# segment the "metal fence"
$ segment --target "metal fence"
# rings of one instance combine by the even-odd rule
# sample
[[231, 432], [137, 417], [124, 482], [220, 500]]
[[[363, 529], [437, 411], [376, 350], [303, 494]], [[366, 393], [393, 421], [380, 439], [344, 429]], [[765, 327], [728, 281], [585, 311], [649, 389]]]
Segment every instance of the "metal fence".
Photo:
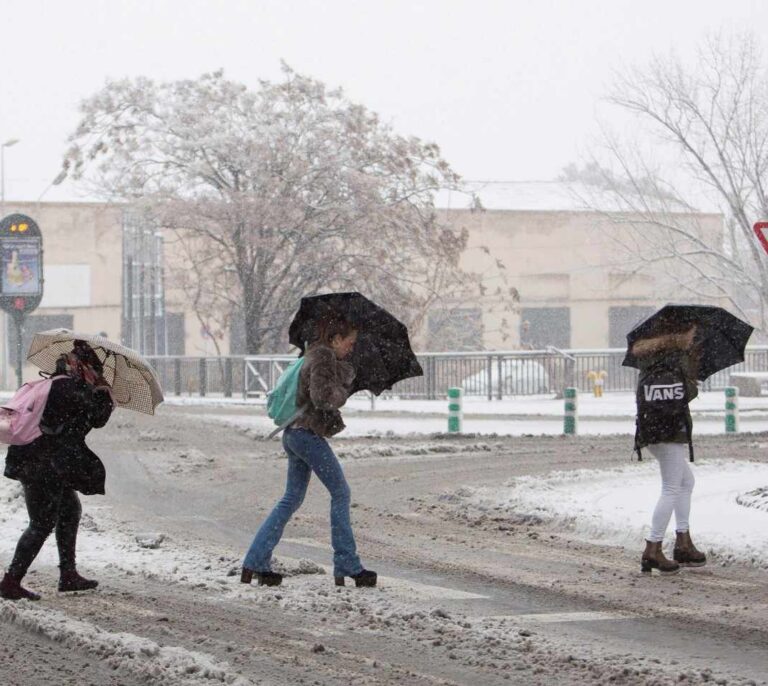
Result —
[[[591, 391], [589, 371], [605, 371], [604, 388], [605, 392], [634, 390], [637, 380], [637, 371], [620, 365], [626, 352], [622, 349], [562, 350], [527, 351], [458, 353], [423, 353], [417, 355], [425, 374], [399, 383], [385, 395], [413, 399], [436, 399], [445, 397], [446, 389], [453, 386], [464, 387], [465, 396], [485, 397], [489, 399], [540, 394], [562, 394], [564, 387], [573, 386], [583, 392]], [[210, 394], [248, 398], [262, 397], [272, 388], [283, 369], [294, 357], [290, 355], [261, 355], [205, 358], [164, 356], [149, 358], [157, 372], [167, 395], [205, 396]], [[768, 346], [755, 346], [747, 349], [745, 362], [715, 375], [705, 382], [704, 390], [720, 390], [729, 384], [729, 373], [737, 371], [768, 371]]]

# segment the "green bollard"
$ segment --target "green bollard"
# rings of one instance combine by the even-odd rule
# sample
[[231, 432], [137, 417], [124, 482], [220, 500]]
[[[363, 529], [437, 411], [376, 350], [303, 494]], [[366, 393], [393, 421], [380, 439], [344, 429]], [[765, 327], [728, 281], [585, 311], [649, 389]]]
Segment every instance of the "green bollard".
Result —
[[564, 407], [565, 411], [564, 420], [564, 435], [576, 435], [578, 432], [578, 391], [575, 387], [564, 388]]
[[739, 396], [737, 387], [725, 387], [725, 407], [726, 411], [725, 418], [725, 433], [737, 433], [739, 430], [739, 417], [738, 400]]
[[462, 433], [463, 429], [463, 389], [458, 387], [453, 387], [448, 389], [448, 397], [449, 403], [448, 410], [448, 433]]

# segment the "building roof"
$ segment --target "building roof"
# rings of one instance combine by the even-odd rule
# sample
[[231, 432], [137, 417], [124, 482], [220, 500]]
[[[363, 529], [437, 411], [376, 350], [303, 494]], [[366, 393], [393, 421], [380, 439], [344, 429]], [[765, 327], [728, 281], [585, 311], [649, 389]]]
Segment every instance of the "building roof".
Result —
[[[461, 190], [445, 190], [438, 193], [435, 199], [436, 206], [441, 209], [466, 209], [481, 208], [487, 210], [533, 211], [562, 211], [575, 212], [579, 211], [632, 212], [628, 203], [623, 203], [612, 194], [582, 183], [557, 181], [464, 181]], [[668, 203], [659, 209], [667, 212], [682, 213], [701, 212], [703, 211], [677, 203]], [[702, 212], [707, 213], [719, 213], [718, 209], [713, 206]]]

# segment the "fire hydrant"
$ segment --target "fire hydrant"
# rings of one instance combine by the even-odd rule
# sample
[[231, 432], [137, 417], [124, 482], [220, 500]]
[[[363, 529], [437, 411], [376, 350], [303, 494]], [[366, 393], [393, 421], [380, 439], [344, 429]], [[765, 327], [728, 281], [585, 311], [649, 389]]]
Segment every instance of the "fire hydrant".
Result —
[[604, 369], [600, 371], [589, 371], [587, 375], [589, 381], [591, 381], [593, 385], [593, 393], [594, 397], [603, 397], [603, 389], [605, 378], [607, 377], [607, 373]]

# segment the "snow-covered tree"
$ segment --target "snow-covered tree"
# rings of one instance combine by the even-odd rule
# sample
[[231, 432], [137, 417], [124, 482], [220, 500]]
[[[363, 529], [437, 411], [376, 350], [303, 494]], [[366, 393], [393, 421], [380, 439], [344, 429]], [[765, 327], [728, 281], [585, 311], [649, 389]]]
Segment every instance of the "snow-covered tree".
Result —
[[[747, 35], [713, 37], [702, 43], [695, 63], [687, 64], [677, 56], [654, 59], [648, 67], [630, 69], [619, 77], [607, 100], [631, 116], [635, 129], [656, 139], [654, 148], [645, 151], [636, 139], [606, 129], [588, 164], [566, 168], [563, 180], [580, 182], [598, 191], [585, 199], [591, 207], [609, 207], [616, 222], [625, 227], [615, 235], [624, 237], [623, 244], [634, 256], [636, 269], [642, 271], [644, 263], [666, 261], [681, 268], [669, 272], [681, 274], [677, 294], [724, 301], [762, 330], [768, 332], [768, 262], [752, 232], [753, 223], [768, 216], [768, 67], [754, 37]], [[721, 211], [725, 217], [724, 232], [704, 232], [693, 208]]]
[[436, 145], [396, 134], [372, 112], [335, 91], [284, 66], [280, 82], [261, 81], [255, 90], [227, 79], [221, 71], [197, 79], [160, 83], [144, 78], [112, 81], [82, 104], [82, 116], [63, 164], [68, 173], [116, 200], [137, 204], [152, 212], [159, 225], [172, 232], [177, 245], [168, 247], [176, 256], [169, 285], [182, 291], [206, 328], [228, 330], [232, 317], [243, 317], [247, 353], [276, 350], [285, 345], [285, 328], [301, 296], [327, 290], [361, 290], [418, 330], [427, 312], [445, 300], [453, 302], [473, 284], [473, 276], [459, 272], [458, 259], [466, 244], [466, 234], [438, 222], [433, 203], [434, 191], [457, 184], [458, 177], [442, 158]]

